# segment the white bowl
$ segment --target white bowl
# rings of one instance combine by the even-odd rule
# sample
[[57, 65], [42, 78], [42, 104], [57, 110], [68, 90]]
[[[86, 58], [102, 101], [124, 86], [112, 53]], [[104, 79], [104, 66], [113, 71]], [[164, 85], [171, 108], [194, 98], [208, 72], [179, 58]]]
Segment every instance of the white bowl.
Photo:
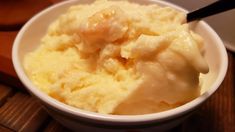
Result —
[[[128, 129], [132, 128], [136, 129], [153, 130], [165, 130], [173, 127], [181, 122], [190, 115], [193, 111], [198, 106], [214, 93], [222, 82], [226, 74], [228, 62], [225, 48], [221, 40], [215, 32], [209, 25], [202, 21], [195, 23], [193, 27], [193, 30], [205, 38], [205, 46], [206, 50], [205, 57], [209, 65], [210, 71], [209, 73], [203, 76], [202, 95], [192, 101], [174, 109], [158, 113], [142, 115], [134, 115], [130, 116], [126, 115], [108, 115], [91, 112], [72, 107], [58, 101], [52, 98], [38, 89], [30, 80], [27, 76], [22, 66], [22, 61], [25, 54], [35, 49], [39, 44], [41, 39], [46, 32], [49, 24], [68, 9], [72, 5], [92, 2], [92, 0], [81, 0], [79, 1], [66, 1], [50, 7], [39, 13], [26, 23], [17, 36], [14, 42], [12, 55], [14, 67], [18, 76], [30, 93], [40, 100], [50, 114], [63, 125], [75, 130], [77, 129], [82, 130], [105, 130], [109, 131], [112, 129]], [[181, 11], [185, 11], [185, 10], [177, 6], [164, 1], [150, 0], [144, 1], [140, 0], [133, 1], [142, 4], [156, 3], [163, 6], [169, 6]]]

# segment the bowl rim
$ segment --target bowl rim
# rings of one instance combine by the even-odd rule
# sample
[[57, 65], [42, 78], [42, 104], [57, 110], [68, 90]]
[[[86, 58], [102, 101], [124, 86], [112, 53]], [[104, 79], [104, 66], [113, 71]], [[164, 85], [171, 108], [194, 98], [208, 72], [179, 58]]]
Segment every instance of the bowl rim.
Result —
[[[228, 60], [227, 53], [222, 41], [215, 31], [204, 21], [199, 21], [200, 24], [207, 29], [209, 33], [213, 36], [218, 45], [217, 45], [219, 50], [222, 63], [222, 65], [218, 76], [213, 84], [210, 89], [195, 99], [183, 105], [176, 108], [161, 112], [142, 115], [114, 115], [102, 114], [88, 111], [73, 107], [58, 101], [44, 93], [35, 86], [30, 80], [27, 76], [22, 66], [21, 65], [20, 60], [18, 55], [19, 51], [19, 46], [21, 39], [25, 32], [31, 24], [41, 16], [51, 11], [55, 8], [59, 8], [61, 6], [65, 4], [71, 4], [69, 3], [79, 2], [76, 0], [72, 0], [70, 1], [66, 1], [56, 4], [45, 9], [40, 12], [30, 19], [21, 29], [17, 35], [14, 41], [12, 51], [12, 57], [13, 65], [18, 76], [20, 80], [31, 94], [32, 94], [38, 98], [44, 103], [56, 109], [76, 117], [82, 117], [88, 119], [97, 120], [105, 122], [119, 122], [126, 123], [141, 122], [158, 121], [162, 121], [179, 116], [190, 111], [206, 100], [208, 98], [217, 90], [225, 77], [228, 65]], [[187, 12], [185, 9], [169, 2], [163, 1], [153, 0], [149, 0], [145, 2], [153, 2], [162, 5], [169, 6], [182, 11]]]

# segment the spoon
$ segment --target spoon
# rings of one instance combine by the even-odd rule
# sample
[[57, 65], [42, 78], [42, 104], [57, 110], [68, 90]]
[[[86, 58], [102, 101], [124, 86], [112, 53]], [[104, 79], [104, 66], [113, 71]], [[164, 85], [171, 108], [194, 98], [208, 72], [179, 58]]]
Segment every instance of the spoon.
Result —
[[[188, 13], [187, 16], [187, 22], [190, 22], [195, 20], [199, 20], [206, 17], [210, 16], [226, 11], [230, 10], [235, 8], [235, 0], [219, 0], [215, 2], [202, 8], [196, 10]], [[235, 13], [234, 16], [230, 16], [233, 17], [235, 17]]]

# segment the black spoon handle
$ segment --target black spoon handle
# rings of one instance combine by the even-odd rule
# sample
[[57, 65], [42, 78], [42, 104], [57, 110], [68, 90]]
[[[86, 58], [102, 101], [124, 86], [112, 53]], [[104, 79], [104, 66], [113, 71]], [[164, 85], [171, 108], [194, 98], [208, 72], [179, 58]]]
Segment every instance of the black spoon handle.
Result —
[[[235, 7], [235, 0], [221, 0], [217, 1], [205, 7], [199, 9], [192, 12], [189, 12], [187, 15], [187, 22], [189, 22], [199, 19], [210, 16], [216, 14], [232, 9], [234, 9]], [[233, 17], [235, 17], [235, 13], [234, 16], [230, 16]]]

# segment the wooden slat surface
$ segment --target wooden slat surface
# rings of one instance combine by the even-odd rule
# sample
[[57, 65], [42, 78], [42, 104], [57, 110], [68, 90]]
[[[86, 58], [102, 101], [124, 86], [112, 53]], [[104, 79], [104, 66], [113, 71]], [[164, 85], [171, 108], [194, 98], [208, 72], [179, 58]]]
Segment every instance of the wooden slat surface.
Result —
[[60, 124], [57, 122], [53, 120], [51, 120], [46, 128], [45, 128], [44, 132], [68, 132], [71, 131], [65, 128]]
[[[25, 131], [63, 132], [70, 131], [59, 123], [51, 118], [37, 101], [31, 97], [28, 93], [24, 91], [24, 87], [20, 82], [13, 68], [11, 57], [11, 52], [12, 44], [18, 31], [14, 31], [8, 32], [0, 30], [0, 132]], [[217, 92], [200, 107], [190, 118], [185, 121], [180, 125], [169, 131], [172, 132], [235, 132], [235, 68], [235, 53], [228, 52], [229, 61], [229, 65], [228, 72], [225, 79], [220, 87]], [[49, 3], [56, 3], [62, 0], [48, 0], [48, 4]], [[43, 1], [41, 4], [37, 3], [40, 7], [47, 2]], [[34, 14], [32, 11], [27, 14]], [[30, 7], [35, 9], [35, 6]]]
[[0, 84], [0, 107], [5, 103], [8, 97], [12, 94], [13, 94], [13, 92], [12, 88], [5, 86]]
[[0, 125], [0, 132], [14, 132], [14, 130], [10, 129]]
[[34, 131], [38, 129], [43, 122], [47, 117], [48, 116], [46, 112], [42, 108], [33, 98], [28, 95], [21, 93], [16, 93], [13, 97], [8, 100], [0, 109], [0, 124], [1, 124], [6, 127], [10, 128], [16, 131]]

